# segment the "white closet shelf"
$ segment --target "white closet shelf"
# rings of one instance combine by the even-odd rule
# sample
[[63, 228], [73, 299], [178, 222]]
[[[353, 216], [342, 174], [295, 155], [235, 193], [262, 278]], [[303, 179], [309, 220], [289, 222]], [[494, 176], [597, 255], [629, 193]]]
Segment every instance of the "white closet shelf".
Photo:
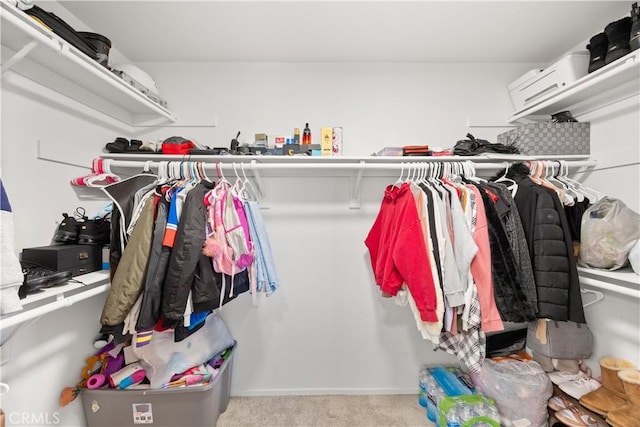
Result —
[[304, 156], [258, 155], [254, 156], [236, 155], [178, 155], [148, 154], [142, 153], [138, 154], [102, 153], [100, 157], [104, 159], [159, 162], [164, 161], [200, 161], [210, 163], [219, 162], [223, 164], [237, 162], [267, 164], [286, 164], [314, 165], [324, 164], [329, 165], [352, 164], [358, 164], [362, 162], [369, 164], [392, 164], [426, 162], [452, 162], [471, 161], [475, 163], [508, 162], [513, 162], [533, 160], [588, 160], [590, 155], [548, 156], [535, 156], [500, 154], [487, 154], [476, 156], [334, 156]]
[[109, 289], [110, 283], [108, 270], [103, 270], [77, 276], [73, 278], [79, 282], [69, 282], [66, 284], [49, 288], [37, 293], [29, 295], [21, 301], [23, 309], [19, 311], [5, 315], [0, 318], [0, 331], [39, 317], [43, 315], [72, 305], [77, 302], [84, 300], [96, 295], [103, 293]]
[[1, 45], [13, 53], [6, 61], [3, 52], [2, 75], [10, 69], [54, 91], [128, 125], [137, 126], [147, 124], [172, 123], [177, 120], [168, 110], [155, 102], [104, 67], [58, 36], [38, 23], [28, 15], [6, 1], [2, 0], [0, 12], [1, 22]]
[[592, 268], [578, 267], [578, 271], [581, 285], [592, 288], [608, 291], [635, 298], [640, 300], [640, 276], [635, 273], [631, 268], [627, 268], [614, 271], [601, 270]]
[[[449, 156], [412, 156], [408, 157], [398, 156], [333, 157], [311, 156], [218, 156], [198, 155], [188, 156], [152, 154], [103, 154], [101, 158], [109, 160], [109, 168], [113, 171], [119, 168], [137, 168], [139, 172], [146, 166], [157, 169], [160, 162], [203, 162], [206, 170], [215, 170], [219, 165], [221, 169], [252, 172], [256, 178], [260, 178], [259, 173], [264, 172], [266, 176], [300, 176], [302, 172], [305, 176], [353, 176], [359, 182], [363, 175], [372, 176], [393, 174], [405, 169], [418, 168], [426, 163], [473, 162], [475, 170], [484, 171], [485, 175], [504, 169], [509, 163], [531, 160], [542, 160], [546, 159], [567, 160], [568, 167], [575, 168], [595, 167], [598, 162], [581, 157], [546, 156], [546, 158], [517, 155]], [[323, 171], [332, 171], [326, 175]]]
[[[103, 158], [109, 160], [109, 169], [117, 174], [117, 168], [136, 168], [138, 173], [146, 167], [157, 169], [161, 161], [174, 162], [203, 162], [206, 170], [214, 170], [218, 168], [237, 173], [245, 170], [253, 174], [260, 196], [265, 197], [262, 176], [269, 177], [332, 176], [330, 177], [345, 176], [349, 178], [349, 208], [354, 209], [360, 208], [360, 192], [363, 176], [389, 176], [411, 170], [416, 171], [426, 163], [447, 162], [473, 162], [475, 170], [484, 171], [485, 176], [505, 168], [509, 163], [527, 160], [540, 160], [540, 158], [518, 155], [449, 156], [412, 156], [408, 157], [398, 156], [335, 157], [307, 156], [169, 156], [158, 154], [143, 155], [129, 154], [103, 154]], [[571, 168], [593, 167], [598, 163], [594, 160], [583, 160], [572, 157], [568, 163]], [[569, 158], [551, 156], [558, 160]]]
[[511, 123], [543, 120], [547, 120], [550, 115], [565, 110], [570, 110], [575, 117], [630, 97], [637, 97], [640, 92], [640, 49], [581, 78], [559, 90], [512, 114], [508, 121]]

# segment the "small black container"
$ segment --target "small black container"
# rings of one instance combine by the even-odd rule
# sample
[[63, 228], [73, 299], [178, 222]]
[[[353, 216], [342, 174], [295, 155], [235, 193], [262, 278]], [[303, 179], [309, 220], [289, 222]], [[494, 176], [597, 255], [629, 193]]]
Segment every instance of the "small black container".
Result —
[[94, 47], [97, 53], [97, 61], [105, 67], [108, 67], [108, 59], [109, 53], [111, 46], [111, 41], [106, 37], [100, 34], [88, 32], [79, 32], [78, 34], [86, 41]]

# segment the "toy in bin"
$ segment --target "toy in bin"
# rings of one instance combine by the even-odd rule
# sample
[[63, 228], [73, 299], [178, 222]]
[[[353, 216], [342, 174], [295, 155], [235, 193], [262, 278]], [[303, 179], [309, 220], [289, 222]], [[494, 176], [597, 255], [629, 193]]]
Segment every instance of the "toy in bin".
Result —
[[427, 418], [436, 424], [439, 417], [439, 408], [442, 401], [448, 397], [454, 397], [475, 394], [475, 389], [468, 377], [461, 369], [455, 366], [435, 366], [431, 367], [423, 367], [420, 376], [420, 394], [419, 401], [420, 405], [427, 408]]
[[441, 402], [439, 406], [439, 427], [500, 427], [500, 417], [494, 400], [480, 395], [464, 395], [456, 397], [445, 397]]

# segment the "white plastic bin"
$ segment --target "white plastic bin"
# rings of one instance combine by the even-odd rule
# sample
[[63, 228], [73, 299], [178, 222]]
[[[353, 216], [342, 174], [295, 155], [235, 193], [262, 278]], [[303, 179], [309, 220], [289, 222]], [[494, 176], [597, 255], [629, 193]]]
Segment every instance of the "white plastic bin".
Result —
[[551, 96], [556, 92], [567, 86], [577, 80], [587, 75], [590, 56], [589, 52], [585, 51], [581, 51], [568, 54], [559, 60], [543, 69], [537, 69], [531, 70], [507, 86], [513, 104], [516, 111], [537, 103]]

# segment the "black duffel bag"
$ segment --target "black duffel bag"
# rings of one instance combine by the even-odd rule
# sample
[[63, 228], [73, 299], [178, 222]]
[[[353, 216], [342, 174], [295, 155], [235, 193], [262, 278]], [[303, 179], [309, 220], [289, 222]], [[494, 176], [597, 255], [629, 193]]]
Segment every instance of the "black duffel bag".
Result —
[[97, 60], [98, 58], [96, 50], [91, 44], [80, 35], [69, 25], [55, 14], [46, 11], [36, 5], [35, 5], [23, 11], [41, 23], [44, 26], [50, 29], [56, 34], [77, 48], [92, 59]]

